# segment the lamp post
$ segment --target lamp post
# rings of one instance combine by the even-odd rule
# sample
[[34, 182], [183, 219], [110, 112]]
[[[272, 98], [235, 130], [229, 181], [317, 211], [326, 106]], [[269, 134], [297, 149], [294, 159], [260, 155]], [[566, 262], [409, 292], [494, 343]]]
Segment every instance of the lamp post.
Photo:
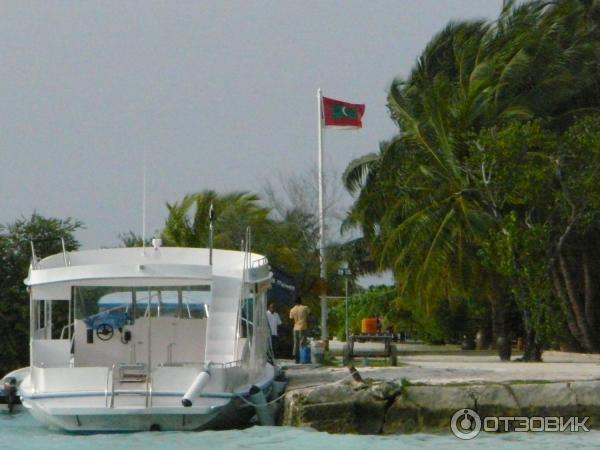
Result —
[[348, 315], [348, 280], [352, 273], [349, 267], [347, 262], [343, 262], [338, 272], [340, 275], [344, 277], [345, 281], [345, 327], [346, 341], [348, 344], [349, 340]]

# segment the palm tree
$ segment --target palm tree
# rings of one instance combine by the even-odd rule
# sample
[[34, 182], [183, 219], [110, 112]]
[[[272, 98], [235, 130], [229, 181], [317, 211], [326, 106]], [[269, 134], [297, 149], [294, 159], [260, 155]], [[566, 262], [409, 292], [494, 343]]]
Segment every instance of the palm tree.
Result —
[[256, 195], [245, 192], [236, 192], [220, 195], [213, 191], [204, 191], [196, 194], [186, 195], [182, 201], [167, 205], [169, 213], [162, 236], [167, 245], [172, 245], [194, 247], [208, 247], [209, 231], [209, 211], [212, 204], [216, 214], [214, 225], [215, 232], [214, 239], [214, 245], [219, 248], [230, 249], [240, 249], [245, 236], [246, 228], [251, 227], [255, 240], [254, 244], [260, 246], [260, 242], [268, 236], [271, 223], [268, 218], [270, 210], [259, 205], [259, 199]]
[[[486, 237], [493, 219], [483, 206], [473, 188], [469, 173], [463, 169], [466, 150], [464, 135], [477, 123], [482, 121], [491, 97], [487, 71], [476, 60], [483, 38], [488, 31], [485, 24], [477, 22], [450, 25], [428, 46], [408, 81], [395, 80], [390, 91], [389, 108], [403, 133], [394, 140], [381, 146], [379, 153], [352, 162], [345, 173], [345, 185], [351, 190], [361, 186], [361, 192], [350, 215], [349, 222], [360, 223], [363, 233], [378, 257], [380, 266], [392, 268], [402, 292], [406, 295], [420, 297], [428, 310], [430, 303], [449, 296], [469, 297], [472, 286], [482, 287], [482, 279], [473, 282], [472, 275], [484, 273], [476, 259], [477, 243]], [[497, 325], [497, 334], [504, 334], [501, 320]]]
[[[387, 102], [392, 118], [398, 123], [401, 133], [395, 140], [382, 146], [378, 154], [371, 154], [349, 164], [344, 180], [351, 193], [360, 190], [346, 224], [358, 224], [380, 266], [392, 268], [401, 289], [419, 297], [426, 303], [444, 295], [481, 295], [482, 288], [497, 311], [503, 310], [501, 298], [511, 294], [505, 287], [511, 281], [480, 262], [481, 245], [498, 232], [504, 218], [514, 207], [508, 203], [498, 204], [485, 188], [490, 175], [487, 166], [475, 167], [469, 162], [477, 133], [484, 128], [505, 126], [513, 121], [541, 117], [549, 127], [560, 129], [570, 124], [577, 115], [596, 107], [599, 99], [597, 2], [565, 0], [550, 4], [536, 1], [519, 5], [508, 1], [497, 23], [467, 22], [450, 24], [428, 45], [407, 80], [394, 80]], [[497, 333], [503, 335], [502, 314], [497, 314]]]
[[[244, 192], [234, 192], [220, 195], [214, 191], [205, 191], [194, 194], [186, 195], [181, 201], [166, 205], [169, 213], [162, 235], [165, 245], [195, 247], [208, 247], [209, 231], [209, 210], [212, 204], [215, 212], [214, 227], [214, 247], [225, 249], [240, 249], [245, 236], [247, 227], [251, 227], [252, 235], [251, 247], [253, 251], [266, 255], [269, 259], [270, 264], [286, 272], [294, 277], [299, 295], [312, 295], [316, 298], [319, 278], [318, 224], [314, 215], [293, 208], [280, 211], [277, 219], [271, 218], [271, 208], [261, 206], [260, 199], [257, 195]], [[338, 269], [332, 267], [333, 274]]]

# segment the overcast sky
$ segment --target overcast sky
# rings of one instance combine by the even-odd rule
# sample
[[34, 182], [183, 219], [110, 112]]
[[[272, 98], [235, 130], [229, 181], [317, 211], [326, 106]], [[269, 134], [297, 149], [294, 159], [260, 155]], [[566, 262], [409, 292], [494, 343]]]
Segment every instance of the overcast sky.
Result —
[[386, 111], [386, 91], [395, 76], [406, 76], [426, 43], [452, 19], [497, 18], [502, 0], [290, 1], [45, 1], [2, 0], [0, 10], [0, 223], [10, 222], [35, 210], [47, 216], [80, 218], [88, 228], [77, 235], [84, 248], [118, 245], [117, 234], [131, 230], [141, 234], [142, 198], [142, 154], [148, 153], [148, 235], [161, 228], [166, 217], [166, 204], [203, 189], [260, 191], [266, 178], [276, 182], [280, 173], [307, 172], [317, 161], [316, 91], [319, 86], [327, 96], [367, 105], [362, 131], [325, 131], [326, 170], [342, 173], [349, 160], [378, 149], [378, 142], [392, 136], [396, 130]]

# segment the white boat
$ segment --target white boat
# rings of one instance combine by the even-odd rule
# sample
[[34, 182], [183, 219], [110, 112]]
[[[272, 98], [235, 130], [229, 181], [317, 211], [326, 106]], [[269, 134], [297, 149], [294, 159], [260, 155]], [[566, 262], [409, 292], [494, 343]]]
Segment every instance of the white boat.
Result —
[[[267, 357], [269, 337], [266, 318], [266, 293], [272, 277], [266, 258], [257, 254], [235, 251], [160, 247], [158, 243], [153, 247], [108, 249], [59, 253], [38, 261], [33, 250], [33, 260], [26, 283], [30, 287], [31, 328], [29, 372], [19, 387], [23, 406], [39, 421], [49, 426], [71, 431], [193, 430], [241, 425], [255, 414], [254, 404], [263, 404], [272, 392], [275, 369]], [[259, 417], [268, 417], [267, 407], [257, 409]]]

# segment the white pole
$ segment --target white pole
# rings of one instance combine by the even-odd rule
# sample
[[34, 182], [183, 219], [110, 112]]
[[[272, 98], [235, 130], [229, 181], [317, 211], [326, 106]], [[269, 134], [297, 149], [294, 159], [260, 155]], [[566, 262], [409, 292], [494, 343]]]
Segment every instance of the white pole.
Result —
[[142, 220], [142, 244], [144, 255], [145, 253], [146, 229], [146, 183], [147, 161], [147, 154], [146, 149], [144, 146], [143, 159], [143, 191]]
[[214, 230], [213, 226], [214, 212], [213, 203], [211, 202], [209, 210], [209, 265], [212, 266], [213, 262], [213, 236]]
[[346, 343], [350, 342], [349, 341], [349, 337], [348, 318], [348, 275], [346, 275], [345, 278], [345, 327]]
[[152, 369], [152, 358], [151, 353], [152, 355], [151, 338], [152, 334], [151, 327], [152, 319], [151, 321], [152, 310], [151, 312], [152, 298], [152, 293], [150, 289], [148, 289], [148, 316], [147, 339], [147, 346], [148, 350], [147, 355], [147, 367], [146, 371], [147, 379], [149, 379]]
[[322, 95], [320, 87], [317, 92], [318, 114], [318, 169], [319, 207], [319, 244], [320, 258], [321, 300], [321, 338], [324, 342], [328, 340], [327, 320], [328, 314], [327, 308], [326, 287], [326, 280], [327, 276], [326, 271], [325, 236], [324, 211], [324, 192], [323, 169], [323, 142]]
[[33, 344], [35, 333], [36, 316], [39, 312], [36, 307], [38, 305], [34, 302], [33, 293], [31, 287], [28, 287], [27, 290], [29, 291], [30, 313], [30, 329], [29, 338], [30, 370], [30, 374], [33, 366], [33, 357], [34, 359], [33, 350]]

